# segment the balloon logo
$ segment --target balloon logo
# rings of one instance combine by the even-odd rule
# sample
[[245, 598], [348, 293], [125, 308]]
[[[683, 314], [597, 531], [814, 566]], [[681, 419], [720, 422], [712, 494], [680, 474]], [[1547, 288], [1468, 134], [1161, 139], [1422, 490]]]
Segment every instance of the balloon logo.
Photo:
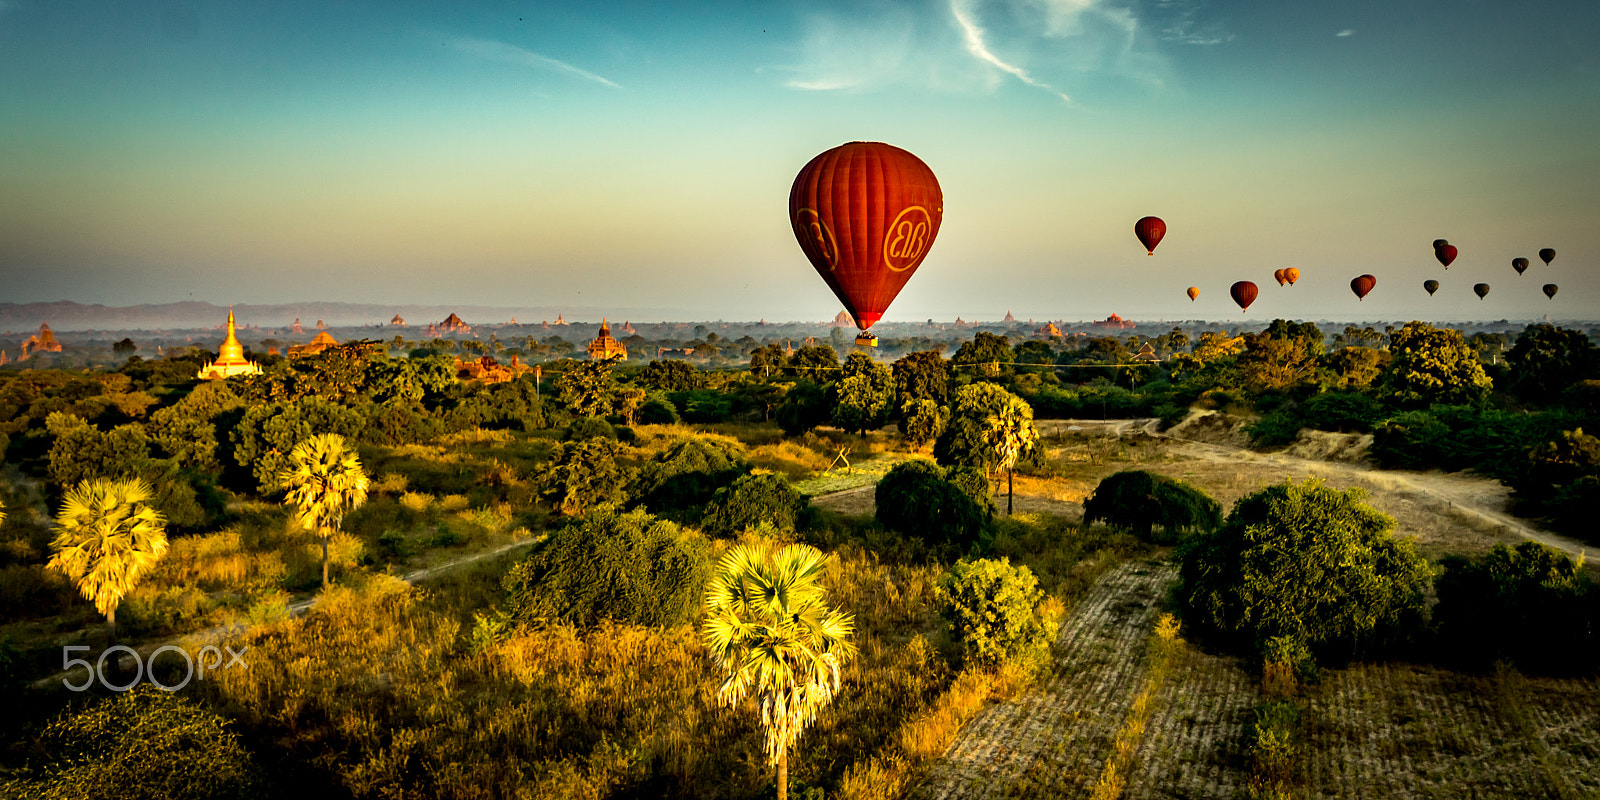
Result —
[[1352, 290], [1360, 300], [1364, 300], [1364, 297], [1375, 287], [1376, 281], [1375, 277], [1369, 274], [1365, 274], [1353, 279], [1350, 284]]
[[937, 235], [942, 219], [942, 190], [929, 166], [908, 151], [880, 142], [851, 142], [821, 153], [800, 169], [792, 186], [789, 201], [789, 215], [795, 238], [810, 262], [864, 332], [876, 323], [923, 261]]
[[1282, 286], [1286, 284], [1285, 270], [1281, 268], [1274, 271], [1274, 277], [1278, 284], [1278, 285]]
[[1523, 274], [1529, 266], [1529, 262], [1528, 259], [1519, 257], [1512, 260], [1512, 266], [1519, 275]]
[[1435, 254], [1438, 261], [1447, 269], [1456, 258], [1459, 250], [1454, 246], [1447, 243], [1443, 245], [1435, 248]]
[[1550, 265], [1556, 255], [1556, 251], [1551, 248], [1542, 248], [1538, 254], [1539, 256], [1547, 266]]
[[1436, 292], [1440, 285], [1438, 281], [1432, 279], [1424, 281], [1423, 286], [1431, 297]]
[[1557, 292], [1559, 287], [1555, 284], [1545, 284], [1543, 287], [1543, 293], [1549, 298], [1553, 299]]
[[1153, 251], [1164, 237], [1167, 231], [1167, 227], [1164, 221], [1158, 217], [1152, 216], [1146, 216], [1137, 221], [1134, 227], [1137, 238], [1147, 249], [1147, 255], [1153, 256]]
[[1192, 302], [1198, 297], [1199, 291], [1197, 287], [1189, 287], [1187, 290], [1187, 295]]
[[1473, 290], [1481, 300], [1490, 292], [1490, 286], [1486, 283], [1479, 283], [1474, 285]]
[[1291, 267], [1284, 270], [1284, 277], [1290, 286], [1294, 285], [1297, 281], [1300, 275], [1299, 269]]
[[1258, 295], [1258, 287], [1251, 281], [1237, 281], [1230, 289], [1230, 293], [1235, 302], [1239, 305], [1242, 311], [1247, 311]]

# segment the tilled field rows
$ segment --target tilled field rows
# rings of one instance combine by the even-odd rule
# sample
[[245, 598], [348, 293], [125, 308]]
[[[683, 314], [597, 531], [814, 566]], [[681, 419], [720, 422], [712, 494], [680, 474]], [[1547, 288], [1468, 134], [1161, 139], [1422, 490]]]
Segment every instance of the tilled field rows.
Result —
[[1145, 670], [1145, 645], [1155, 620], [1155, 608], [1175, 576], [1175, 566], [1140, 562], [1126, 564], [1107, 574], [1074, 610], [1063, 627], [1055, 673], [1014, 700], [990, 706], [967, 724], [914, 796], [924, 799], [1083, 796], [1098, 774]]

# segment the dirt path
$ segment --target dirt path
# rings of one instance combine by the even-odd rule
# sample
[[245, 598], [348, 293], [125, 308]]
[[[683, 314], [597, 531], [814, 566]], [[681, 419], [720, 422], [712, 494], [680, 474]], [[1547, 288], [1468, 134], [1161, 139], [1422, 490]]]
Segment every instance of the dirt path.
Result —
[[911, 796], [925, 799], [1082, 796], [1099, 772], [1144, 672], [1142, 658], [1158, 604], [1177, 571], [1172, 565], [1129, 562], [1107, 574], [1069, 616], [1059, 637], [1056, 672], [1017, 698], [987, 707], [965, 726], [925, 782]]

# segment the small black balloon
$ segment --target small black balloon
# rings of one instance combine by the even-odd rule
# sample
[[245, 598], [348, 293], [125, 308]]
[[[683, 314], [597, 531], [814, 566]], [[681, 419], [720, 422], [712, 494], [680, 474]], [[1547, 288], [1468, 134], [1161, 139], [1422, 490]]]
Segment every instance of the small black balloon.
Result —
[[1557, 292], [1559, 287], [1555, 284], [1545, 284], [1543, 287], [1544, 294], [1549, 298], [1553, 299]]
[[1438, 281], [1432, 279], [1424, 281], [1423, 286], [1430, 296], [1434, 294], [1440, 285]]
[[1519, 275], [1523, 274], [1529, 266], [1529, 262], [1528, 259], [1519, 257], [1512, 260], [1512, 266]]
[[1490, 292], [1490, 286], [1486, 283], [1479, 283], [1474, 285], [1474, 292], [1482, 299]]
[[1556, 254], [1555, 250], [1551, 248], [1542, 248], [1538, 254], [1545, 264], [1548, 265], [1552, 262]]

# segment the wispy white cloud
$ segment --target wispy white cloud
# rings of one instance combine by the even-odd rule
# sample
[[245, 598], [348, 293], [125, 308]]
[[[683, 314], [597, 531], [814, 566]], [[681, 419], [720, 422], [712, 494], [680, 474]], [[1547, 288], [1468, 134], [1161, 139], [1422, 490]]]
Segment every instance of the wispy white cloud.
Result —
[[962, 30], [966, 50], [975, 57], [1017, 78], [1025, 84], [1049, 91], [1058, 96], [1064, 101], [1072, 102], [1069, 96], [1034, 78], [1023, 68], [1006, 62], [991, 52], [984, 39], [985, 33], [984, 29], [978, 25], [971, 15], [971, 0], [951, 0], [951, 11]]
[[[1111, 81], [1157, 87], [1165, 84], [1170, 65], [1160, 49], [1169, 38], [1158, 33], [1176, 13], [1160, 7], [1166, 4], [1181, 4], [1193, 18], [1193, 8], [1206, 0], [1159, 0], [1153, 6], [1129, 3], [1135, 0], [901, 0], [897, 2], [862, 2], [858, 0], [810, 0], [802, 13], [803, 33], [785, 83], [790, 88], [815, 91], [874, 91], [910, 86], [942, 92], [992, 92], [1011, 81], [1049, 93], [1066, 103]], [[1201, 38], [1225, 40], [1225, 32], [1193, 26], [1185, 43], [1200, 43]]]
[[1352, 37], [1357, 32], [1353, 29], [1344, 29], [1337, 32], [1334, 36], [1341, 38]]
[[466, 37], [456, 37], [451, 40], [452, 47], [463, 53], [488, 60], [563, 73], [616, 89], [622, 89], [620, 85], [599, 75], [561, 61], [504, 42]]

